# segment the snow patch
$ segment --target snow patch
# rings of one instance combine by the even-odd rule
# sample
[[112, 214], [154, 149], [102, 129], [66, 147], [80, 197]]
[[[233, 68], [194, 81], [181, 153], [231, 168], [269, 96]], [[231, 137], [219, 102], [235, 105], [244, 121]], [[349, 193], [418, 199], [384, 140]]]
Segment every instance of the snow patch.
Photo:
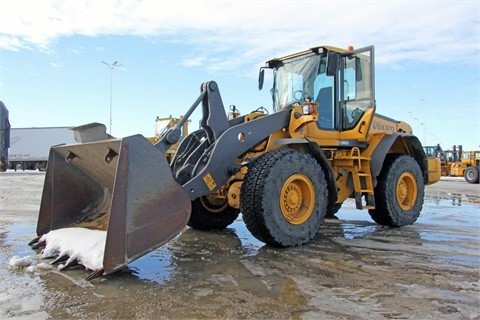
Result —
[[54, 268], [53, 267], [52, 265], [47, 263], [41, 262], [41, 263], [29, 265], [25, 270], [25, 271], [30, 273], [34, 273], [36, 272], [41, 273], [46, 270], [50, 270]]
[[42, 253], [43, 258], [50, 258], [58, 256], [67, 256], [69, 257], [65, 264], [68, 264], [75, 260], [89, 270], [95, 270], [103, 268], [103, 260], [107, 231], [95, 230], [84, 228], [63, 228], [61, 229], [53, 230], [42, 236], [38, 241], [47, 243]]
[[33, 262], [33, 257], [31, 256], [20, 257], [18, 256], [14, 256], [10, 259], [9, 263], [9, 267], [16, 268], [22, 268], [31, 266]]

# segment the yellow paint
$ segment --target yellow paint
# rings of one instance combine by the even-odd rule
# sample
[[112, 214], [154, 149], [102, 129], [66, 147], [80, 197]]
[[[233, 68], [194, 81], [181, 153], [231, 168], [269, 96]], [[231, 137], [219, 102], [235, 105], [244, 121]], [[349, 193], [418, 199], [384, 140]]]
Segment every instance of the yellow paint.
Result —
[[210, 173], [206, 173], [203, 177], [203, 179], [205, 183], [211, 192], [212, 191], [217, 187], [215, 186], [217, 186], [213, 178]]

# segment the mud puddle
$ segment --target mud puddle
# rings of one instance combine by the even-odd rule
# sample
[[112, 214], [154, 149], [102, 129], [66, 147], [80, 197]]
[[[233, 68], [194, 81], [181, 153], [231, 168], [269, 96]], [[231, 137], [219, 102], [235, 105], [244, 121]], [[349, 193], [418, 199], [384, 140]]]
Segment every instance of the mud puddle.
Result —
[[[250, 235], [241, 218], [234, 222], [229, 229], [219, 232], [200, 232], [188, 228], [166, 245], [131, 263], [125, 271], [88, 282], [83, 279], [89, 274], [82, 267], [61, 272], [41, 264], [42, 260], [27, 244], [35, 234], [37, 209], [23, 207], [22, 202], [32, 206], [40, 199], [24, 201], [19, 193], [2, 193], [2, 214], [0, 218], [0, 277], [4, 289], [0, 293], [0, 315], [4, 318], [48, 319], [53, 318], [123, 319], [128, 318], [157, 319], [409, 319], [471, 319], [480, 317], [480, 258], [479, 245], [480, 205], [469, 196], [453, 197], [448, 193], [436, 193], [426, 197], [423, 212], [415, 225], [394, 229], [378, 226], [370, 219], [368, 212], [356, 210], [353, 202], [347, 201], [337, 215], [339, 219], [327, 219], [318, 236], [309, 244], [298, 248], [280, 249], [266, 247]], [[24, 268], [9, 268], [8, 263], [13, 255], [31, 255], [37, 266], [29, 271]], [[42, 184], [29, 180], [32, 192]]]

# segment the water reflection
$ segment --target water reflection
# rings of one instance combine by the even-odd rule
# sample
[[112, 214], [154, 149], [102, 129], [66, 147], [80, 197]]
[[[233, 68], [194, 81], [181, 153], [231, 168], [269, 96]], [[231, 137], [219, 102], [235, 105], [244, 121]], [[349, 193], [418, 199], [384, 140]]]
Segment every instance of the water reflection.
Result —
[[[0, 279], [2, 279], [2, 290], [0, 293], [0, 317], [7, 318], [22, 314], [29, 315], [33, 318], [39, 319], [43, 319], [47, 317], [46, 313], [39, 310], [44, 302], [45, 287], [43, 281], [32, 276], [32, 273], [26, 273], [23, 268], [12, 267], [8, 267], [10, 259], [14, 256], [22, 257], [34, 254], [27, 244], [28, 240], [28, 236], [34, 229], [34, 223], [20, 223], [13, 225], [1, 226], [0, 239], [1, 252], [0, 255], [0, 262], [3, 267], [0, 270]], [[8, 255], [3, 253], [8, 252]]]
[[[268, 248], [250, 234], [240, 216], [229, 229], [215, 232], [202, 232], [187, 228], [166, 245], [130, 263], [121, 276], [163, 284], [171, 281], [176, 277], [197, 280], [208, 274], [209, 278], [203, 280], [220, 285], [228, 284], [235, 288], [242, 285], [265, 286], [265, 283], [257, 283], [238, 281], [238, 277], [251, 277], [256, 271], [251, 262], [266, 252], [274, 257], [279, 252], [298, 251], [302, 252], [304, 248], [294, 248], [285, 250]], [[338, 239], [352, 240], [359, 239], [373, 239], [377, 242], [399, 241], [400, 238], [408, 239], [409, 245], [417, 245], [418, 238], [432, 246], [447, 242], [446, 237], [455, 237], [459, 234], [450, 235], [433, 230], [416, 232], [417, 224], [475, 227], [479, 225], [478, 206], [473, 205], [475, 201], [463, 202], [467, 197], [456, 194], [444, 194], [436, 197], [426, 196], [422, 213], [415, 225], [397, 229], [393, 229], [375, 224], [365, 210], [356, 210], [353, 199], [349, 199], [345, 202], [337, 215], [337, 219], [326, 219], [318, 235], [312, 243], [313, 247], [319, 245], [325, 250], [335, 247], [333, 251], [347, 250], [348, 246], [343, 243], [344, 247], [338, 247]], [[14, 254], [34, 254], [26, 244], [34, 228], [33, 223], [24, 224], [12, 225], [8, 233], [10, 238], [24, 237], [25, 241], [14, 246]], [[462, 215], [450, 210], [452, 203], [458, 208], [462, 203]], [[0, 240], [5, 246], [5, 233], [0, 233]], [[453, 250], [454, 246], [441, 244], [445, 248], [449, 246]], [[283, 283], [278, 278], [274, 283]], [[84, 274], [79, 273], [83, 279]], [[312, 249], [307, 245], [307, 250]]]
[[125, 272], [110, 277], [120, 279], [135, 279], [161, 285], [188, 287], [192, 289], [191, 294], [197, 299], [207, 300], [212, 299], [216, 296], [215, 292], [249, 292], [257, 296], [273, 299], [278, 302], [291, 305], [305, 305], [307, 300], [300, 291], [296, 283], [290, 276], [266, 269], [259, 261], [266, 259], [275, 259], [275, 255], [272, 249], [266, 247], [247, 232], [243, 222], [239, 218], [229, 229], [212, 232], [203, 232], [186, 227], [180, 235], [161, 248], [131, 263]]
[[462, 206], [462, 204], [480, 204], [480, 193], [477, 197], [465, 195], [464, 194], [456, 193], [438, 192], [436, 193], [430, 193], [426, 195], [425, 200], [426, 201], [432, 201], [438, 204], [443, 200], [450, 200], [451, 205], [454, 206]]

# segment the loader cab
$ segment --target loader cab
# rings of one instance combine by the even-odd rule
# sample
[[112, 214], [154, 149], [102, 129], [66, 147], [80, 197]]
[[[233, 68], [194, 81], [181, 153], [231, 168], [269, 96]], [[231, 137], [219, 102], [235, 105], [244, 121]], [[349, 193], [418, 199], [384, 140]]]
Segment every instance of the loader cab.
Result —
[[[322, 142], [329, 144], [350, 146], [365, 141], [373, 116], [375, 107], [374, 88], [374, 49], [372, 45], [358, 50], [347, 50], [331, 47], [316, 47], [309, 50], [285, 57], [268, 61], [266, 66], [273, 69], [273, 87], [271, 91], [274, 111], [280, 111], [298, 104], [302, 105], [306, 102], [318, 102], [318, 120], [313, 129], [310, 125], [306, 134], [310, 137], [331, 140]], [[259, 78], [259, 89], [263, 83], [263, 69]]]

